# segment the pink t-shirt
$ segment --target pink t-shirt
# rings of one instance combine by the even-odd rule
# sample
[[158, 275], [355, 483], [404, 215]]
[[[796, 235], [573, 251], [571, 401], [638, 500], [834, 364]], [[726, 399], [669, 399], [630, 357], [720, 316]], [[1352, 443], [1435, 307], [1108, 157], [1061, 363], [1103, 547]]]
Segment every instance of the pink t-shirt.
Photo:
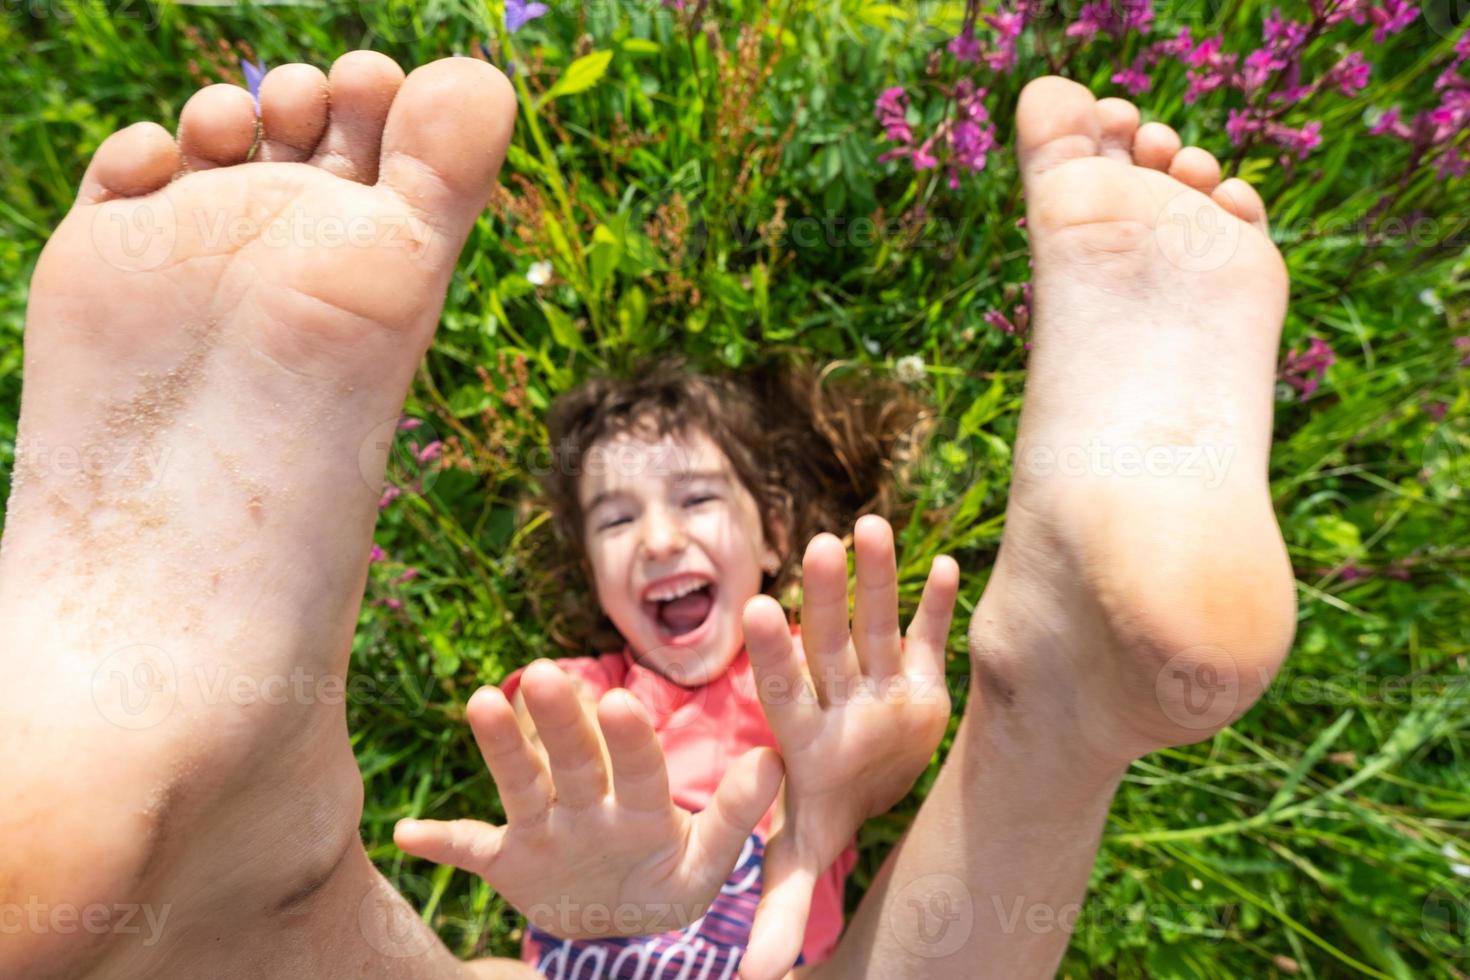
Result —
[[[746, 751], [759, 746], [777, 747], [759, 700], [747, 652], [743, 647], [722, 676], [699, 688], [683, 688], [637, 662], [626, 646], [621, 652], [556, 661], [562, 669], [585, 682], [596, 697], [615, 687], [627, 688], [648, 710], [667, 760], [673, 802], [686, 810], [698, 811], [706, 807], [728, 766]], [[654, 980], [664, 975], [720, 977], [733, 968], [746, 947], [755, 908], [761, 893], [761, 861], [776, 809], [774, 804], [760, 821], [735, 869], [705, 918], [685, 928], [651, 937], [583, 942], [561, 940], [529, 927], [521, 955], [549, 977], [637, 977]], [[851, 842], [816, 884], [800, 962], [813, 964], [829, 956], [842, 931], [844, 881], [856, 863], [856, 845]], [[499, 685], [508, 699], [514, 697], [522, 673], [518, 669]], [[791, 627], [797, 654], [802, 657], [799, 628]]]

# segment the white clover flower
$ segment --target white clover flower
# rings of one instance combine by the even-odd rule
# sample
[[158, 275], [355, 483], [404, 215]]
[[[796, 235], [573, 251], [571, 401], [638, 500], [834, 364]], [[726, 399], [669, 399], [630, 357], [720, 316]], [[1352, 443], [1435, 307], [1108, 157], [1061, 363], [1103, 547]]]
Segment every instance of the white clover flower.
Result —
[[898, 359], [895, 364], [895, 375], [903, 383], [919, 383], [925, 376], [925, 367], [923, 359], [917, 355], [907, 355]]
[[1441, 848], [1441, 854], [1450, 860], [1450, 872], [1460, 877], [1470, 878], [1470, 864], [1465, 864], [1458, 860], [1462, 857], [1452, 843], [1446, 842]]
[[553, 267], [551, 261], [539, 261], [532, 264], [526, 273], [527, 280], [535, 286], [545, 285], [551, 278]]
[[877, 356], [880, 352], [881, 348], [879, 342], [863, 334], [860, 342], [870, 355]]

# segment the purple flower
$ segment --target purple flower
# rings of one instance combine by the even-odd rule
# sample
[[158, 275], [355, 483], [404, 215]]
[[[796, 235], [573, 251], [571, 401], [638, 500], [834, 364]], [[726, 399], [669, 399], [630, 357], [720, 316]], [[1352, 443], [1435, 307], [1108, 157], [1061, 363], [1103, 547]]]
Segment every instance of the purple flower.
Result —
[[1304, 399], [1314, 393], [1325, 376], [1326, 369], [1336, 361], [1336, 356], [1329, 344], [1320, 338], [1312, 337], [1306, 350], [1300, 353], [1294, 348], [1289, 352], [1280, 370], [1280, 379], [1295, 387]]
[[938, 168], [939, 163], [938, 159], [932, 155], [933, 138], [931, 137], [918, 147], [914, 148], [911, 155], [911, 160], [916, 171]]
[[1383, 43], [1389, 35], [1400, 32], [1416, 19], [1419, 13], [1419, 7], [1405, 0], [1385, 0], [1381, 7], [1372, 8], [1369, 12], [1369, 16], [1375, 24], [1374, 43]]
[[1280, 9], [1273, 9], [1264, 22], [1263, 33], [1265, 41], [1271, 46], [1280, 50], [1292, 50], [1304, 43], [1308, 33], [1308, 27], [1303, 23], [1282, 19]]
[[1238, 146], [1242, 145], [1250, 134], [1258, 132], [1262, 124], [1247, 111], [1232, 108], [1229, 111], [1226, 126], [1226, 132], [1233, 145]]
[[1299, 159], [1305, 159], [1313, 149], [1320, 145], [1321, 137], [1320, 133], [1322, 125], [1321, 121], [1312, 121], [1297, 130], [1279, 123], [1268, 123], [1265, 128], [1265, 136], [1290, 152], [1295, 152]]
[[373, 543], [370, 553], [370, 562], [381, 562], [387, 560], [386, 552], [376, 543]]
[[507, 32], [512, 34], [517, 32], [528, 23], [547, 14], [549, 9], [546, 4], [538, 2], [527, 2], [527, 0], [505, 0], [505, 27]]
[[263, 59], [257, 64], [242, 58], [239, 63], [245, 80], [245, 85], [253, 100], [258, 114], [260, 110], [259, 93], [260, 86], [267, 71], [267, 66]]
[[989, 311], [983, 315], [982, 319], [988, 325], [1008, 334], [1014, 335], [1021, 333], [1005, 314], [999, 311]]
[[1158, 55], [1178, 58], [1182, 60], [1188, 58], [1194, 48], [1189, 27], [1181, 27], [1175, 38], [1162, 40], [1154, 44], [1153, 49]]
[[1217, 36], [1202, 40], [1189, 54], [1185, 60], [1189, 66], [1197, 68], [1210, 66], [1214, 64], [1223, 42], [1222, 38]]
[[974, 63], [980, 61], [980, 47], [979, 42], [975, 35], [969, 30], [964, 30], [947, 44], [947, 50], [959, 61], [963, 63]]
[[912, 142], [913, 134], [906, 120], [906, 112], [908, 104], [908, 95], [902, 87], [896, 86], [884, 90], [875, 102], [875, 114], [885, 131], [886, 138], [893, 142], [906, 145]]
[[1129, 68], [1118, 71], [1111, 76], [1111, 81], [1115, 84], [1122, 86], [1126, 91], [1135, 96], [1147, 91], [1151, 85], [1151, 81], [1143, 69], [1144, 65], [1144, 58], [1140, 54]]
[[1082, 7], [1075, 22], [1066, 28], [1066, 35], [1090, 40], [1102, 32], [1120, 40], [1128, 31], [1146, 32], [1152, 24], [1153, 18], [1152, 0], [1096, 0]]
[[1242, 84], [1248, 94], [1258, 89], [1267, 82], [1272, 75], [1286, 67], [1286, 60], [1270, 48], [1260, 48], [1247, 55], [1243, 63], [1242, 76]]
[[[1441, 179], [1464, 177], [1470, 170], [1470, 158], [1461, 154], [1459, 146], [1450, 146], [1439, 158], [1437, 169], [1437, 176]], [[1467, 362], [1461, 361], [1462, 365]]]
[[1368, 83], [1372, 67], [1365, 60], [1361, 52], [1353, 51], [1346, 56], [1327, 72], [1325, 78], [1326, 84], [1335, 84], [1344, 95], [1351, 97], [1362, 91]]

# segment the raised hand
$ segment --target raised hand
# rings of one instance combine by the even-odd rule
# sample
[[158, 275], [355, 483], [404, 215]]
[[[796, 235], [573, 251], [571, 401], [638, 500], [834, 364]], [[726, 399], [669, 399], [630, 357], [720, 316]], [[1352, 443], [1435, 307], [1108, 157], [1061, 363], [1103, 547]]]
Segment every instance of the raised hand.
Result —
[[784, 806], [765, 853], [763, 895], [740, 971], [741, 980], [775, 980], [786, 975], [800, 953], [815, 883], [867, 818], [883, 813], [908, 792], [938, 746], [951, 711], [945, 680], [945, 653], [959, 578], [958, 564], [947, 555], [935, 558], [917, 611], [906, 636], [900, 636], [895, 548], [888, 521], [868, 514], [854, 528], [858, 590], [849, 630], [846, 549], [838, 537], [824, 533], [812, 539], [803, 558], [804, 591], [800, 635], [806, 665], [797, 654], [781, 606], [768, 596], [757, 596], [744, 607], [744, 634], [762, 702], [786, 764]]
[[474, 820], [399, 822], [394, 841], [406, 852], [480, 875], [536, 927], [566, 940], [653, 933], [681, 927], [703, 915], [732, 871], [751, 832], [775, 799], [783, 775], [778, 755], [767, 747], [750, 750], [729, 768], [706, 809], [693, 815], [672, 802], [664, 754], [644, 709], [626, 689], [609, 690], [596, 706], [596, 727], [579, 701], [569, 677], [551, 661], [538, 661], [525, 670], [520, 686], [545, 752], [538, 751], [517, 723], [513, 709], [499, 688], [485, 687], [473, 695], [466, 711], [475, 737], [500, 793], [508, 823], [500, 827]]

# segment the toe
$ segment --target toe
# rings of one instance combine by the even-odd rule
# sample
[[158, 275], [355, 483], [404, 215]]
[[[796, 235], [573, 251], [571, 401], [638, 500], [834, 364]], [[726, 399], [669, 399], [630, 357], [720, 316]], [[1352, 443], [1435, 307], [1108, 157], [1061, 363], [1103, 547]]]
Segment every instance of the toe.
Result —
[[1168, 168], [1169, 175], [1187, 185], [1206, 194], [1211, 193], [1220, 182], [1221, 170], [1218, 162], [1213, 155], [1198, 147], [1191, 146], [1180, 150], [1174, 157]]
[[1120, 98], [1104, 98], [1097, 103], [1097, 112], [1100, 128], [1100, 144], [1103, 155], [1124, 163], [1132, 163], [1132, 149], [1135, 136], [1139, 126], [1139, 111], [1133, 103]]
[[179, 126], [179, 144], [186, 166], [192, 170], [204, 170], [245, 162], [255, 142], [257, 127], [257, 119], [253, 101], [246, 90], [238, 86], [226, 84], [214, 84], [199, 90], [187, 102], [181, 114]]
[[174, 139], [162, 126], [152, 122], [135, 124], [113, 133], [98, 148], [82, 180], [77, 203], [96, 204], [117, 198], [146, 195], [168, 184], [181, 168], [180, 150]]
[[1070, 160], [1095, 155], [1099, 152], [1101, 129], [1096, 99], [1087, 88], [1073, 81], [1055, 76], [1048, 76], [1031, 81], [1020, 93], [1016, 114], [1018, 157], [1024, 174], [1031, 177], [1052, 169]]
[[516, 96], [508, 80], [499, 70], [474, 58], [443, 59], [416, 69], [406, 80], [393, 105], [383, 139], [380, 183], [392, 189], [432, 226], [448, 232], [451, 240], [458, 242], [487, 203], [510, 140], [516, 114]]
[[1265, 205], [1257, 191], [1242, 179], [1231, 178], [1221, 183], [1211, 195], [1215, 201], [1239, 219], [1253, 225], [1264, 234], [1269, 234]]
[[257, 158], [269, 162], [303, 162], [312, 156], [325, 131], [328, 115], [329, 89], [327, 78], [317, 67], [304, 64], [286, 64], [271, 70], [262, 81], [259, 92], [261, 106], [262, 142]]
[[[396, 95], [404, 79], [403, 71], [393, 60], [382, 54], [366, 50], [347, 53], [333, 64], [328, 81], [330, 109], [326, 130], [310, 162], [343, 178], [373, 184], [377, 178], [383, 128]], [[447, 103], [437, 111], [453, 113], [455, 107]]]
[[1180, 149], [1181, 141], [1177, 133], [1169, 126], [1154, 121], [1140, 126], [1135, 135], [1133, 145], [1133, 161], [1136, 165], [1160, 171], [1167, 171], [1171, 162]]

